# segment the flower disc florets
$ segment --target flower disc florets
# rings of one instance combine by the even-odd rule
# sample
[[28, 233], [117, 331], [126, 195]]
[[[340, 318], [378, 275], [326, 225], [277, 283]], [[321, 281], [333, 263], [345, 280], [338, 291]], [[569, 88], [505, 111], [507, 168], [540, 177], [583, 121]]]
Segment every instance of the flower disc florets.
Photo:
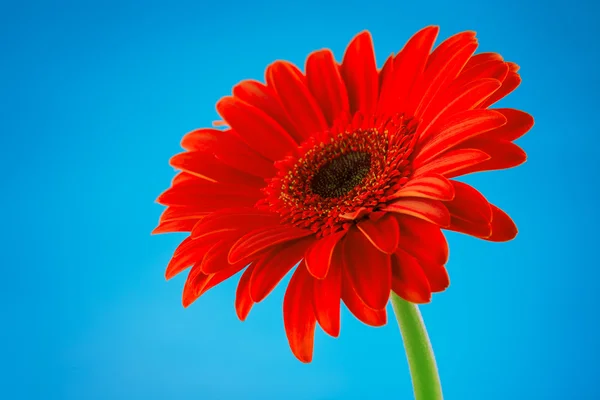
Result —
[[325, 236], [348, 227], [350, 222], [358, 219], [386, 204], [388, 197], [399, 190], [409, 178], [411, 171], [409, 158], [414, 146], [416, 124], [402, 116], [387, 118], [363, 118], [357, 115], [351, 123], [311, 137], [300, 148], [299, 157], [290, 157], [276, 163], [278, 173], [265, 190], [267, 197], [261, 204], [280, 214], [284, 223], [312, 230], [319, 236]]

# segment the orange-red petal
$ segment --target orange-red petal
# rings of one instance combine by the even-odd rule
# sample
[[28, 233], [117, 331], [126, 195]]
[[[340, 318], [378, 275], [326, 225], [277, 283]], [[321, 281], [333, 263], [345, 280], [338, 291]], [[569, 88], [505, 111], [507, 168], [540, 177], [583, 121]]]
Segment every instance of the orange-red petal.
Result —
[[342, 300], [352, 314], [362, 322], [370, 326], [376, 327], [385, 325], [387, 321], [387, 316], [385, 308], [383, 308], [376, 310], [370, 308], [361, 300], [351, 282], [347, 271], [342, 271]]
[[346, 235], [343, 256], [344, 267], [357, 294], [367, 306], [373, 309], [379, 309], [384, 308], [388, 301], [391, 288], [391, 279], [390, 256], [376, 249], [362, 233], [357, 228], [351, 228]]
[[291, 279], [285, 293], [283, 304], [283, 312], [284, 326], [290, 347], [294, 355], [301, 361], [307, 363], [312, 360], [314, 343], [314, 333], [316, 325], [316, 317], [312, 307], [306, 304], [307, 300], [312, 297], [312, 278], [302, 262], [296, 270]]
[[419, 264], [418, 260], [403, 250], [398, 250], [392, 257], [391, 266], [392, 264], [392, 290], [399, 296], [405, 300], [414, 303], [428, 303], [431, 299], [431, 288], [429, 282], [425, 273]]
[[283, 278], [302, 258], [307, 248], [313, 243], [314, 239], [309, 237], [281, 245], [275, 247], [262, 257], [261, 259], [254, 263], [254, 268], [250, 284], [250, 293], [254, 302], [259, 302], [265, 299]]
[[407, 215], [422, 219], [428, 222], [444, 227], [448, 226], [450, 222], [450, 215], [444, 204], [441, 201], [428, 199], [424, 198], [409, 197], [405, 198], [401, 198], [389, 204], [382, 208], [383, 211]]
[[308, 87], [318, 103], [329, 126], [333, 125], [339, 115], [350, 113], [350, 107], [346, 88], [341, 76], [340, 71], [330, 50], [321, 50], [312, 53], [307, 59], [306, 64], [306, 74]]
[[340, 245], [336, 247], [328, 274], [324, 279], [313, 279], [313, 304], [316, 317], [319, 324], [325, 332], [334, 337], [338, 336], [340, 332], [340, 301], [342, 293], [342, 274], [343, 266], [342, 259], [343, 249]]
[[235, 306], [237, 315], [240, 320], [243, 321], [246, 319], [254, 303], [250, 295], [250, 279], [252, 275], [254, 267], [254, 263], [245, 270], [240, 279], [236, 291]]
[[371, 35], [368, 31], [364, 31], [356, 36], [349, 44], [344, 55], [341, 67], [341, 74], [345, 83], [349, 99], [351, 112], [354, 113], [359, 111], [368, 114], [374, 111], [377, 104], [379, 87], [379, 83], [374, 51]]
[[306, 251], [305, 260], [306, 268], [312, 276], [318, 279], [322, 279], [326, 277], [328, 273], [332, 260], [335, 249], [339, 242], [345, 234], [344, 230], [327, 236], [318, 240]]
[[393, 215], [387, 214], [377, 220], [369, 219], [364, 219], [357, 224], [357, 227], [375, 248], [386, 254], [390, 254], [397, 250], [399, 238], [399, 227], [396, 219]]

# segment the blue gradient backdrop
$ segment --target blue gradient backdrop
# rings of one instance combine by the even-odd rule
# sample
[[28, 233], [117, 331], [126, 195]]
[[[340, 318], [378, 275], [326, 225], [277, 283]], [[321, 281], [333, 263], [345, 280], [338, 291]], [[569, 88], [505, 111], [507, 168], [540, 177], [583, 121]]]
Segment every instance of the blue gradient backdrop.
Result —
[[447, 400], [484, 399], [598, 399], [598, 282], [597, 239], [598, 125], [596, 121], [599, 84], [596, 9], [591, 2], [483, 1], [347, 1], [341, 2], [208, 2], [110, 1], [2, 2], [0, 8], [0, 146], [2, 231], [0, 243], [2, 254], [0, 397], [7, 399], [345, 399], [412, 398], [411, 383], [396, 321], [380, 329], [365, 327], [344, 311], [341, 337], [337, 340], [317, 332], [314, 363], [301, 365], [288, 349], [281, 316], [283, 286], [251, 312], [248, 322], [239, 323], [233, 309], [235, 281], [227, 282], [184, 311], [180, 301], [184, 275], [166, 283], [163, 270], [182, 235], [149, 236], [163, 208], [153, 202], [174, 175], [167, 159], [178, 151], [181, 135], [216, 120], [214, 103], [242, 78], [262, 79], [265, 65], [280, 57], [301, 64], [311, 50], [330, 46], [340, 60], [347, 42], [362, 29], [372, 30], [379, 63], [425, 24], [440, 24], [442, 39], [461, 30], [477, 30], [482, 51], [496, 51], [522, 66], [523, 85], [501, 104], [526, 110], [536, 117], [536, 127], [520, 141], [530, 160], [520, 168], [468, 177], [469, 181], [513, 216], [521, 231], [516, 241], [497, 245], [450, 233], [452, 287], [422, 308], [437, 356]]

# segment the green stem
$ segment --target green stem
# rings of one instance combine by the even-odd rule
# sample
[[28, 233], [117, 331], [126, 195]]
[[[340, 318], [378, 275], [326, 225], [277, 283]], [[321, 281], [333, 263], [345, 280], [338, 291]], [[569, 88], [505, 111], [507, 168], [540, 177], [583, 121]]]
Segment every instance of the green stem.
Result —
[[406, 301], [392, 293], [391, 300], [403, 339], [413, 385], [415, 400], [442, 400], [443, 398], [440, 381], [433, 352], [421, 314], [417, 305]]

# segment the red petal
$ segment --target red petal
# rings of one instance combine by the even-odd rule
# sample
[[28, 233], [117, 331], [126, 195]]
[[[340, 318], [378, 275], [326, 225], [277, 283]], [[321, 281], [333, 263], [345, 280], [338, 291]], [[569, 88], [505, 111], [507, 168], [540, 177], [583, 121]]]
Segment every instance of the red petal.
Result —
[[254, 265], [254, 271], [251, 279], [250, 292], [252, 299], [257, 303], [265, 299], [283, 278], [302, 258], [306, 250], [313, 242], [315, 238], [309, 237], [293, 242], [278, 246], [266, 254], [258, 261]]
[[423, 88], [420, 92], [420, 102], [414, 114], [418, 118], [425, 113], [439, 91], [455, 79], [477, 47], [477, 43], [472, 32], [463, 32], [449, 38], [438, 46], [431, 55], [428, 60], [428, 64], [423, 76]]
[[229, 255], [229, 262], [233, 264], [278, 244], [308, 236], [313, 234], [311, 231], [287, 226], [269, 226], [263, 228], [257, 229], [250, 232], [239, 239], [231, 248]]
[[413, 216], [435, 224], [444, 227], [448, 226], [450, 222], [450, 214], [442, 202], [435, 200], [420, 198], [402, 198], [382, 208], [382, 211], [385, 211]]
[[489, 139], [497, 141], [513, 141], [519, 138], [529, 131], [534, 126], [534, 120], [532, 116], [522, 111], [513, 109], [495, 109], [495, 111], [503, 114], [507, 120], [507, 123], [501, 127], [485, 133], [478, 137], [480, 140]]
[[254, 265], [251, 265], [245, 270], [240, 279], [237, 288], [236, 293], [235, 306], [238, 317], [243, 322], [247, 317], [254, 303], [250, 295], [250, 277], [252, 276]]
[[362, 322], [370, 326], [376, 327], [385, 325], [387, 321], [387, 317], [385, 308], [374, 310], [366, 306], [357, 294], [350, 281], [347, 271], [342, 271], [342, 299], [344, 303], [353, 315]]
[[197, 210], [205, 213], [222, 208], [230, 207], [253, 206], [260, 197], [260, 191], [256, 189], [243, 186], [229, 185], [204, 181], [189, 181], [175, 185], [168, 189], [158, 197], [157, 202], [163, 205], [185, 207], [193, 207]]
[[491, 60], [469, 67], [468, 63], [456, 79], [452, 82], [452, 86], [461, 86], [480, 79], [487, 78], [498, 79], [496, 80], [503, 81], [509, 72], [509, 68], [507, 64], [501, 60], [495, 59], [496, 60]]
[[201, 209], [199, 208], [183, 206], [172, 206], [166, 208], [163, 212], [160, 218], [161, 222], [169, 221], [182, 220], [193, 220], [197, 222], [210, 213], [201, 211]]
[[292, 136], [298, 144], [303, 142], [304, 138], [297, 130], [293, 122], [283, 107], [277, 94], [273, 88], [266, 86], [259, 82], [255, 81], [247, 80], [236, 85], [233, 89], [233, 95], [243, 101], [257, 108], [262, 110], [272, 118]]
[[431, 174], [427, 175], [423, 175], [412, 179], [405, 184], [399, 191], [388, 197], [388, 199], [394, 199], [404, 197], [414, 197], [425, 198], [435, 200], [451, 200], [454, 196], [454, 189], [450, 181], [441, 175], [437, 174]]
[[239, 185], [245, 187], [253, 187], [260, 188], [265, 186], [264, 179], [248, 174], [231, 167], [216, 159], [214, 155], [201, 152], [194, 151], [177, 154], [170, 159], [170, 165], [204, 180], [212, 182], [217, 182], [225, 184]]
[[342, 260], [343, 248], [337, 245], [329, 271], [325, 279], [313, 279], [313, 301], [314, 311], [318, 322], [325, 332], [334, 337], [338, 337], [340, 330], [340, 303], [342, 287]]
[[473, 137], [505, 125], [507, 121], [503, 114], [490, 110], [471, 110], [462, 112], [454, 115], [439, 132], [433, 133], [432, 138], [420, 148], [413, 162], [414, 167], [418, 168], [442, 153]]
[[321, 50], [313, 53], [309, 56], [306, 62], [306, 73], [308, 86], [321, 108], [329, 126], [331, 126], [339, 115], [349, 113], [350, 109], [347, 92], [339, 70], [331, 50]]
[[209, 281], [211, 277], [203, 273], [202, 272], [199, 264], [198, 264], [191, 268], [185, 283], [182, 295], [182, 301], [183, 307], [187, 308], [191, 304], [200, 297], [203, 292], [203, 290]]
[[394, 85], [396, 78], [394, 74], [394, 62], [395, 64], [393, 53], [386, 61], [382, 69], [379, 74], [379, 96], [376, 114], [379, 115], [386, 115], [390, 105], [391, 105], [398, 96], [398, 92], [396, 94]]
[[480, 105], [481, 108], [487, 108], [498, 101], [506, 96], [516, 89], [521, 83], [521, 79], [519, 75], [515, 72], [509, 72], [507, 76], [503, 82], [501, 88], [495, 92], [492, 96]]
[[455, 189], [455, 198], [451, 202], [447, 202], [446, 205], [452, 217], [452, 221], [451, 225], [448, 229], [457, 231], [477, 236], [489, 237], [491, 233], [492, 209], [489, 203], [482, 194], [472, 187], [464, 183], [456, 181], [452, 181]]
[[279, 215], [267, 211], [263, 211], [252, 208], [238, 208], [236, 209], [221, 209], [204, 217], [201, 222], [195, 226], [191, 236], [195, 238], [205, 237], [209, 235], [222, 234], [227, 232], [236, 233], [242, 232], [244, 234], [256, 229], [268, 226], [279, 226]]
[[502, 56], [496, 53], [488, 52], [480, 53], [472, 56], [464, 67], [463, 71], [467, 70], [481, 64], [487, 63], [493, 61], [503, 61]]
[[[432, 109], [423, 117], [423, 121], [427, 121], [427, 123], [420, 124], [417, 131], [421, 142], [425, 142], [432, 137], [435, 138], [437, 133], [448, 126], [459, 122], [459, 118], [456, 114], [470, 111], [474, 109], [499, 88], [501, 84], [498, 80], [490, 79], [482, 79], [461, 87], [453, 91], [451, 89], [445, 96], [441, 96], [439, 107]], [[461, 115], [466, 116], [470, 114]]]
[[398, 111], [410, 113], [415, 110], [407, 110], [408, 103], [413, 96], [414, 87], [424, 69], [428, 59], [429, 55], [439, 31], [438, 26], [429, 26], [416, 33], [406, 44], [396, 57], [394, 65], [394, 73], [395, 77], [394, 86], [397, 95], [395, 101], [390, 102], [390, 107], [385, 111]]
[[368, 31], [364, 31], [356, 36], [349, 44], [344, 55], [341, 67], [341, 74], [344, 80], [347, 90], [350, 102], [351, 114], [360, 111], [368, 114], [374, 111], [377, 103], [379, 86], [377, 68], [371, 35]]
[[291, 349], [294, 355], [301, 361], [307, 363], [312, 361], [314, 341], [314, 333], [316, 325], [316, 318], [312, 307], [306, 305], [306, 300], [312, 296], [312, 278], [302, 262], [296, 270], [290, 281], [284, 297], [283, 305], [284, 323], [286, 334]]
[[492, 219], [492, 224], [491, 228], [492, 232], [491, 236], [485, 238], [485, 240], [497, 242], [502, 242], [509, 241], [515, 238], [518, 232], [518, 230], [515, 224], [510, 217], [503, 211], [497, 207], [491, 204], [493, 214]]
[[175, 175], [173, 179], [172, 178], [171, 186], [175, 186], [179, 184], [180, 183], [192, 181], [200, 182], [205, 181], [205, 179], [199, 178], [193, 175], [186, 172], [180, 172]]
[[306, 138], [318, 132], [322, 132], [328, 128], [327, 122], [317, 102], [307, 87], [305, 78], [299, 70], [293, 65], [287, 62], [281, 61], [277, 61], [268, 67], [267, 73], [269, 81], [269, 85], [274, 88], [288, 114], [294, 116], [293, 122], [297, 125], [300, 134]]
[[[223, 270], [231, 265], [228, 261], [228, 256], [229, 250], [233, 240], [228, 240], [226, 241], [220, 241], [212, 246], [206, 251], [202, 260], [201, 266], [203, 273], [208, 274], [212, 274]], [[244, 264], [248, 264], [247, 262]]]
[[446, 269], [443, 265], [426, 262], [421, 260], [417, 260], [419, 264], [423, 270], [427, 278], [432, 292], [440, 292], [445, 290], [450, 284], [449, 276]]
[[441, 264], [445, 264], [448, 259], [448, 245], [444, 235], [439, 226], [433, 224], [414, 217], [406, 216], [400, 216], [398, 219], [401, 234], [400, 241], [400, 247], [415, 257], [421, 262], [425, 262]]
[[225, 280], [236, 274], [246, 266], [244, 265], [239, 265], [231, 266], [217, 273], [208, 275], [201, 272], [200, 264], [196, 264], [191, 270], [183, 290], [183, 306], [187, 307], [205, 293], [209, 290]]
[[351, 228], [347, 234], [345, 242], [343, 260], [345, 268], [349, 275], [352, 284], [358, 295], [369, 308], [376, 309], [381, 309], [385, 307], [389, 299], [391, 283], [390, 256], [377, 250], [358, 229]]
[[235, 265], [230, 265], [230, 266], [216, 273], [210, 275], [210, 278], [207, 284], [205, 285], [200, 294], [201, 295], [205, 293], [212, 288], [223, 282], [239, 272], [247, 266], [243, 263], [239, 263]]
[[399, 250], [392, 256], [392, 288], [395, 293], [406, 301], [419, 304], [431, 302], [431, 290], [429, 282], [425, 273], [416, 259], [405, 251]]
[[181, 144], [186, 150], [195, 151], [205, 154], [213, 154], [217, 159], [225, 164], [238, 170], [262, 178], [267, 178], [275, 175], [276, 171], [272, 162], [264, 158], [244, 143], [242, 139], [230, 130], [223, 131], [214, 129], [199, 129], [189, 133], [184, 136]]
[[315, 242], [307, 251], [305, 255], [305, 262], [307, 269], [312, 276], [318, 279], [323, 279], [327, 274], [330, 267], [334, 251], [340, 239], [344, 237], [346, 231], [342, 231], [327, 236]]
[[477, 149], [456, 149], [448, 152], [416, 169], [413, 174], [414, 177], [434, 173], [440, 174], [447, 177], [454, 176], [453, 174], [469, 167], [477, 165], [491, 158], [489, 155], [482, 151]]
[[217, 111], [226, 121], [243, 139], [249, 146], [268, 159], [273, 161], [281, 159], [290, 152], [294, 152], [297, 148], [297, 143], [274, 119], [261, 110], [237, 98], [231, 97], [224, 97], [217, 104]]
[[156, 234], [176, 232], [190, 232], [193, 228], [197, 221], [193, 220], [174, 220], [170, 221], [166, 221], [160, 222], [158, 226], [152, 231], [152, 234]]
[[357, 227], [364, 235], [368, 239], [370, 243], [383, 253], [390, 254], [394, 252], [397, 248], [399, 239], [399, 227], [396, 219], [393, 215], [387, 214], [376, 221], [369, 219], [363, 220], [357, 224]]
[[461, 144], [459, 147], [468, 147], [475, 148], [489, 155], [490, 159], [480, 163], [469, 165], [464, 165], [463, 167], [455, 169], [446, 175], [448, 177], [454, 177], [476, 172], [504, 169], [512, 168], [522, 164], [527, 160], [527, 154], [517, 145], [510, 142], [488, 140], [484, 138], [475, 137]]
[[193, 240], [188, 237], [182, 241], [175, 251], [173, 256], [166, 269], [165, 275], [166, 279], [170, 279], [182, 271], [196, 263], [200, 264], [206, 251], [214, 244], [210, 242]]

